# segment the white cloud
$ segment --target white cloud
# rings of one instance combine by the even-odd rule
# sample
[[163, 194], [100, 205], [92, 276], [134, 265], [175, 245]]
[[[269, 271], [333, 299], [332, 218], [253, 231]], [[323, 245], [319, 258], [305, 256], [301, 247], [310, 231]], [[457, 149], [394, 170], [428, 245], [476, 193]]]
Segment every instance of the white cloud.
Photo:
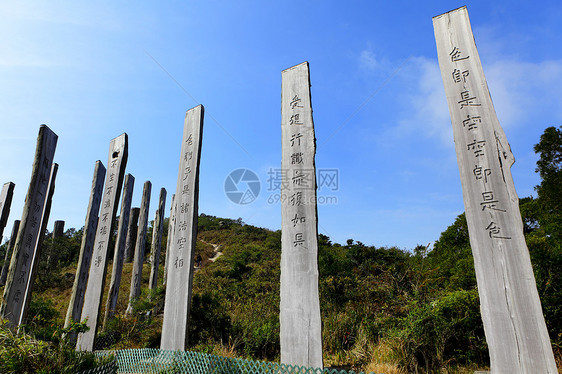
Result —
[[[506, 128], [520, 125], [544, 113], [548, 113], [559, 118], [562, 114], [562, 108], [559, 104], [562, 93], [562, 61], [525, 62], [513, 60], [498, 60], [484, 67], [485, 72], [494, 105], [501, 124]], [[392, 129], [390, 135], [396, 138], [422, 133], [426, 137], [438, 137], [445, 145], [452, 145], [452, 129], [442, 81], [437, 61], [418, 56], [415, 60], [415, 67], [407, 77], [415, 80], [414, 90], [410, 92], [407, 98], [409, 104], [404, 111], [403, 119]]]
[[395, 64], [391, 63], [387, 58], [383, 56], [381, 58], [381, 53], [375, 53], [375, 49], [369, 42], [367, 47], [360, 52], [357, 56], [357, 63], [360, 71], [368, 74], [375, 73], [387, 75], [392, 73], [391, 72], [396, 68]]
[[559, 104], [562, 93], [562, 60], [546, 61], [534, 63], [517, 61], [518, 60], [498, 60], [484, 68], [493, 101], [501, 124], [505, 127], [516, 126], [534, 117], [538, 114], [550, 112], [558, 117], [562, 116], [562, 108]]
[[414, 122], [424, 126], [416, 126], [416, 128], [422, 128], [425, 135], [438, 137], [446, 144], [451, 144], [452, 136], [452, 128], [443, 85], [440, 71], [436, 61], [421, 57], [415, 59], [419, 67], [419, 81], [417, 82], [418, 92], [412, 98], [412, 105], [414, 116]]
[[381, 140], [385, 142], [389, 140], [397, 140], [421, 133], [426, 137], [437, 137], [449, 146], [452, 142], [452, 130], [442, 80], [437, 62], [423, 57], [413, 57], [407, 67], [403, 69], [404, 73], [402, 77], [406, 82], [402, 83], [405, 87], [405, 95], [397, 99], [405, 103], [402, 116], [394, 126], [390, 127]]
[[370, 48], [365, 50], [364, 50], [360, 53], [359, 60], [359, 66], [362, 68], [369, 70], [374, 70], [379, 66], [379, 62], [377, 60], [375, 55], [371, 49]]

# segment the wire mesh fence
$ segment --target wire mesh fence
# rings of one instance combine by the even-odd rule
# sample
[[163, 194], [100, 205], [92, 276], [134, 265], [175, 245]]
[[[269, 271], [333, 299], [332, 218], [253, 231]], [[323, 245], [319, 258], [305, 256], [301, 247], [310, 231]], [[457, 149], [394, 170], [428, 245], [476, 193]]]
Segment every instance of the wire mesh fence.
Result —
[[96, 338], [94, 342], [94, 351], [105, 350], [109, 349], [118, 342], [121, 338], [120, 333], [113, 331], [107, 332], [101, 332]]
[[[323, 369], [288, 365], [263, 361], [224, 357], [204, 353], [177, 351], [172, 351], [147, 348], [143, 349], [129, 349], [113, 351], [109, 350], [95, 352], [98, 357], [105, 357], [113, 354], [118, 365], [117, 373], [137, 374], [146, 373], [179, 373], [202, 374], [355, 374], [355, 372], [335, 369]], [[105, 372], [95, 372], [100, 374]]]
[[108, 363], [97, 367], [93, 369], [86, 370], [79, 373], [77, 374], [114, 374], [118, 373], [118, 366], [117, 359], [113, 361]]

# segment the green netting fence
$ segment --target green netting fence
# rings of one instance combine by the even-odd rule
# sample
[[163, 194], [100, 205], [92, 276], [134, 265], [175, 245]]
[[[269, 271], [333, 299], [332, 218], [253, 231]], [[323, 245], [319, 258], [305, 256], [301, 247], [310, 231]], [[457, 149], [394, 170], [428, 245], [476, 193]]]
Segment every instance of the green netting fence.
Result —
[[116, 360], [111, 362], [110, 362], [101, 366], [85, 371], [83, 371], [77, 374], [114, 374], [118, 373], [118, 364]]
[[[179, 373], [202, 374], [346, 374], [355, 372], [335, 369], [317, 369], [306, 367], [288, 365], [270, 362], [224, 357], [204, 353], [177, 351], [171, 351], [147, 348], [145, 349], [135, 349], [96, 351], [95, 354], [99, 357], [114, 355], [117, 365], [117, 373], [129, 374], [154, 373]], [[95, 373], [101, 374], [106, 372], [99, 371]]]

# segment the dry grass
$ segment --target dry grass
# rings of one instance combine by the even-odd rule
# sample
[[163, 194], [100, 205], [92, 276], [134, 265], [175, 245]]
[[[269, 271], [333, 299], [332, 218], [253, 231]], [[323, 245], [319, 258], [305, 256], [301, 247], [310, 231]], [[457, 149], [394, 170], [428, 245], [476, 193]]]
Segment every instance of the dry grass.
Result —
[[368, 364], [362, 369], [367, 373], [371, 372], [389, 374], [406, 374], [405, 370], [399, 367], [399, 363], [398, 358], [393, 347], [388, 341], [380, 340], [378, 344], [372, 349]]

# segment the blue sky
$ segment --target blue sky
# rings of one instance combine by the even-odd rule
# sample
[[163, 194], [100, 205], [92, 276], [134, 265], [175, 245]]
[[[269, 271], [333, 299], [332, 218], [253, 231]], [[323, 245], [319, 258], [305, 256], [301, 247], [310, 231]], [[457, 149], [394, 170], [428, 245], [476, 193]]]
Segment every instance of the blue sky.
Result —
[[[12, 212], [3, 239], [9, 235], [13, 221], [20, 218], [29, 181], [39, 124], [46, 123], [59, 137], [55, 160], [60, 165], [49, 227], [58, 219], [66, 220], [66, 227], [81, 227], [84, 223], [94, 165], [99, 158], [106, 165], [109, 141], [124, 132], [129, 134], [129, 160], [127, 169], [136, 179], [132, 206], [139, 206], [144, 180], [153, 182], [150, 215], [153, 219], [161, 186], [168, 190], [167, 212], [176, 184], [184, 115], [186, 110], [200, 103], [206, 107], [200, 174], [200, 212], [242, 220], [256, 226], [279, 229], [281, 221], [280, 204], [267, 202], [277, 191], [268, 191], [268, 171], [280, 167], [281, 149], [280, 106], [281, 70], [309, 60], [317, 144], [316, 168], [339, 170], [339, 190], [322, 189], [317, 194], [330, 202], [318, 206], [319, 232], [343, 244], [349, 237], [370, 245], [406, 248], [433, 242], [464, 208], [449, 116], [438, 66], [431, 18], [466, 4], [494, 104], [517, 161], [512, 170], [519, 197], [531, 195], [539, 179], [534, 171], [537, 158], [532, 149], [546, 127], [562, 124], [562, 48], [562, 6], [556, 1], [534, 2], [512, 1], [478, 2], [436, 1], [411, 2], [355, 1], [289, 1], [232, 1], [134, 2], [4, 2], [0, 3], [0, 181], [16, 183]], [[257, 200], [247, 205], [236, 205], [224, 195], [224, 182], [230, 172], [239, 168], [249, 168], [259, 176], [262, 188]]]

